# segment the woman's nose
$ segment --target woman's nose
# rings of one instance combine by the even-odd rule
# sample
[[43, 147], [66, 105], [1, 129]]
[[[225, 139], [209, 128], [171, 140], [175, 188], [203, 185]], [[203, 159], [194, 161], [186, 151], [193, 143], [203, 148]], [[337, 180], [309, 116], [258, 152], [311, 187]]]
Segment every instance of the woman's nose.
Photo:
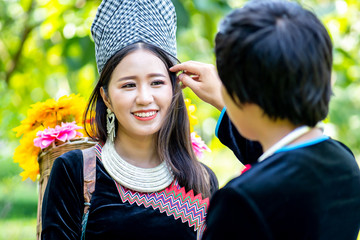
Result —
[[153, 102], [154, 99], [153, 96], [151, 89], [144, 87], [143, 87], [139, 89], [137, 94], [136, 103], [140, 105], [148, 105]]

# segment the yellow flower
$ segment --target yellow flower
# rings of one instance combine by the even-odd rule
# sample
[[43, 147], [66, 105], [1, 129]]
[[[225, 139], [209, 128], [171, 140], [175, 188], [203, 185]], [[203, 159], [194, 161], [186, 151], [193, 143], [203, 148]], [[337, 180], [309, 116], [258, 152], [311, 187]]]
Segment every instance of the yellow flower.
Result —
[[13, 129], [16, 133], [16, 137], [19, 137], [23, 135], [23, 134], [28, 132], [32, 130], [33, 126], [35, 126], [36, 122], [33, 121], [29, 119], [24, 119], [26, 120], [23, 120], [19, 126]]
[[79, 124], [82, 124], [83, 120], [83, 115], [86, 107], [86, 103], [87, 103], [84, 98], [80, 97], [80, 95], [71, 94], [70, 96], [65, 96], [61, 97], [58, 101], [58, 113], [57, 111], [58, 120], [64, 122], [70, 122], [75, 121]]
[[36, 155], [39, 153], [40, 149], [40, 148], [34, 146], [34, 142], [33, 141], [36, 136], [36, 132], [42, 128], [40, 127], [37, 129], [36, 129], [33, 131], [24, 135], [20, 140], [20, 144], [15, 150], [14, 157], [13, 155], [14, 162], [19, 163], [23, 163], [21, 162], [27, 161], [28, 157], [32, 155]]
[[37, 160], [37, 158], [32, 157], [27, 163], [26, 165], [22, 166], [24, 169], [24, 171], [19, 175], [22, 176], [23, 181], [29, 178], [33, 181], [35, 181], [36, 180], [39, 173], [39, 166]]
[[194, 114], [196, 111], [196, 106], [193, 104], [191, 104], [191, 99], [187, 98], [186, 97], [185, 102], [189, 118], [190, 124], [190, 132], [193, 132], [193, 126], [197, 124], [198, 123], [198, 119], [197, 118]]
[[20, 174], [23, 178], [24, 181], [27, 177], [31, 178], [34, 182], [39, 172], [39, 166], [37, 161], [37, 157], [40, 151], [40, 148], [34, 146], [33, 140], [34, 140], [37, 131], [43, 127], [39, 127], [39, 128], [34, 130], [31, 132], [24, 135], [20, 141], [20, 145], [15, 149], [15, 152], [13, 158], [15, 163], [19, 163], [19, 166], [25, 170]]
[[15, 150], [13, 158], [15, 163], [18, 163], [20, 167], [25, 170], [20, 174], [23, 178], [23, 180], [30, 178], [35, 181], [39, 172], [39, 166], [37, 158], [41, 148], [34, 146], [34, 140], [38, 131], [43, 130], [48, 127], [53, 128], [57, 125], [59, 125], [63, 122], [71, 122], [75, 121], [79, 125], [83, 125], [83, 116], [86, 105], [86, 100], [78, 95], [72, 94], [70, 95], [61, 97], [57, 102], [53, 99], [49, 99], [43, 102], [38, 102], [30, 106], [30, 108], [27, 113], [27, 117], [23, 120], [19, 126], [13, 129], [16, 133], [17, 138], [23, 136], [20, 140], [20, 145]]

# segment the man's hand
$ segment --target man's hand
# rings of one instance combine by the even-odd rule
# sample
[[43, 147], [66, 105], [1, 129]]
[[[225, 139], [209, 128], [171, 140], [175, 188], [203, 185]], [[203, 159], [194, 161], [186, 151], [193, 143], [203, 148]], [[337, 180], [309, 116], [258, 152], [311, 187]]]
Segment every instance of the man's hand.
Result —
[[177, 77], [182, 83], [184, 87], [189, 87], [199, 98], [215, 107], [220, 111], [223, 109], [224, 105], [221, 93], [222, 84], [215, 67], [212, 65], [194, 61], [189, 61], [176, 65], [170, 68], [170, 71], [175, 72], [184, 71]]

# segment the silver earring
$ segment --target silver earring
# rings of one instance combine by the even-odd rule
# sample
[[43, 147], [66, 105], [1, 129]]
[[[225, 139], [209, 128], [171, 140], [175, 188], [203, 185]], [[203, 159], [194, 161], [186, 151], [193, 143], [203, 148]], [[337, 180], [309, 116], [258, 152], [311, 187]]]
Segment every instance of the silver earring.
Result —
[[114, 114], [108, 107], [107, 110], [107, 117], [106, 115], [107, 123], [107, 128], [108, 140], [112, 142], [114, 142], [115, 136], [115, 119], [116, 119]]

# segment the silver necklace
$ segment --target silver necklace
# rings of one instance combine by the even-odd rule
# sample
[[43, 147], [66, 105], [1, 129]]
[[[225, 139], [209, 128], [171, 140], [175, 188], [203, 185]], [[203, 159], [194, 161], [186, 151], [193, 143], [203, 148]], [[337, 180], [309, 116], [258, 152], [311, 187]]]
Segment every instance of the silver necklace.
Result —
[[120, 184], [127, 188], [140, 192], [154, 192], [159, 191], [164, 189], [172, 183], [174, 179], [172, 172], [164, 160], [160, 165], [153, 168], [143, 168], [137, 167], [127, 162], [117, 153], [115, 149], [114, 144], [107, 141], [103, 147], [101, 155], [102, 162], [106, 170], [113, 179]]

